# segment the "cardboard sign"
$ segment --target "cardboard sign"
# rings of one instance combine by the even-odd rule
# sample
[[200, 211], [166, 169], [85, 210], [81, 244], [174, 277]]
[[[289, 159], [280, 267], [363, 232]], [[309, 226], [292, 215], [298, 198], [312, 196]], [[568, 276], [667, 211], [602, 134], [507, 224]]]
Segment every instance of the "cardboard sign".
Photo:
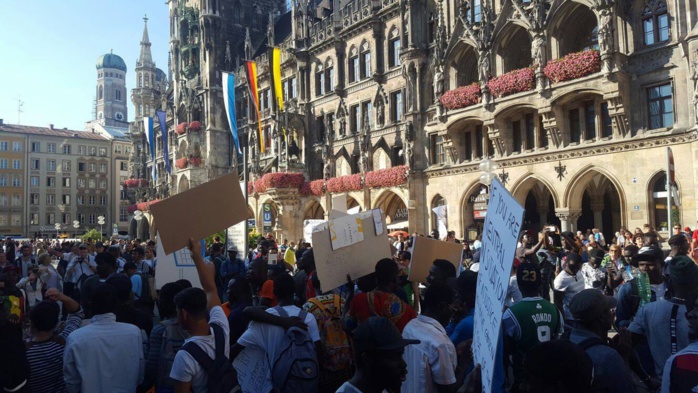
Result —
[[335, 250], [358, 243], [364, 240], [363, 228], [361, 218], [347, 215], [347, 216], [337, 219], [328, 221], [328, 224], [330, 232], [332, 244], [332, 249]]
[[333, 195], [332, 198], [332, 210], [335, 210], [339, 212], [347, 213], [347, 195], [345, 194], [340, 194], [338, 195]]
[[456, 272], [460, 271], [460, 267], [462, 260], [463, 245], [461, 244], [446, 242], [439, 240], [418, 236], [414, 238], [414, 243], [412, 249], [412, 258], [410, 264], [409, 281], [418, 282], [425, 282], [431, 267], [435, 259], [443, 259], [453, 263], [456, 268]]
[[[246, 253], [246, 247], [248, 240], [248, 236], [245, 230], [245, 220], [239, 223], [228, 228], [226, 233], [227, 241], [226, 247], [234, 246], [237, 248], [239, 256], [243, 256], [243, 260]], [[243, 191], [243, 187], [245, 187], [245, 182], [240, 182], [241, 191]], [[253, 224], [250, 228], [255, 226]]]
[[[381, 259], [391, 257], [389, 241], [385, 230], [382, 235], [377, 235], [373, 217], [370, 213], [361, 218], [364, 240], [354, 244], [338, 249], [333, 249], [329, 227], [325, 227], [312, 234], [314, 254], [316, 265], [316, 270], [323, 291], [329, 291], [346, 283], [348, 273], [353, 280], [374, 272], [376, 263]], [[385, 220], [383, 216], [381, 223], [385, 227]]]
[[247, 393], [270, 392], [272, 389], [270, 368], [266, 353], [261, 348], [255, 347], [247, 347], [240, 353], [233, 363], [234, 367], [238, 373], [238, 379], [243, 393]]
[[524, 210], [500, 182], [494, 179], [491, 186], [491, 195], [486, 218], [483, 235], [474, 319], [473, 353], [475, 364], [480, 363], [482, 368], [482, 383], [484, 392], [492, 391], [494, 364], [496, 349], [499, 337], [504, 304], [517, 243], [524, 215]]
[[312, 244], [312, 234], [315, 228], [320, 225], [325, 224], [326, 224], [326, 221], [322, 220], [314, 219], [310, 219], [312, 220], [305, 220], [304, 223], [304, 240], [307, 242]]
[[[158, 241], [156, 246], [157, 258], [157, 265], [155, 271], [155, 286], [157, 290], [161, 289], [165, 284], [182, 279], [186, 279], [190, 281], [194, 287], [202, 288], [194, 262], [191, 257], [191, 253], [186, 247], [168, 255], [164, 250], [161, 241]], [[205, 240], [201, 240], [201, 256], [204, 257], [205, 253]], [[159, 234], [158, 230], [158, 239], [160, 239]]]
[[164, 251], [169, 254], [187, 246], [189, 238], [201, 239], [238, 223], [247, 218], [248, 212], [240, 187], [237, 171], [229, 174], [168, 198], [150, 207], [160, 233], [159, 242], [163, 243]]

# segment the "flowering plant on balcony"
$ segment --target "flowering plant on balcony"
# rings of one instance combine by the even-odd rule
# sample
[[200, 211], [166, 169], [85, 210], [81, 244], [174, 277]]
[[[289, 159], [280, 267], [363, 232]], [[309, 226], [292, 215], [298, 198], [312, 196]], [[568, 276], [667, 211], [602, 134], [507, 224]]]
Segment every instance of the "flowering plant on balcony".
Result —
[[370, 172], [366, 174], [365, 180], [367, 187], [371, 188], [392, 187], [401, 185], [407, 182], [407, 166], [396, 166], [389, 168]]
[[337, 178], [332, 178], [328, 179], [326, 185], [328, 193], [329, 192], [334, 193], [343, 192], [342, 186], [342, 181], [340, 177], [335, 177]]
[[342, 179], [343, 188], [347, 191], [360, 191], [363, 187], [363, 182], [361, 174], [355, 174], [353, 175], [349, 175], [341, 177]]
[[178, 135], [183, 135], [184, 133], [185, 135], [187, 123], [183, 122], [181, 123], [180, 123], [176, 126], [175, 131]]
[[138, 210], [138, 208], [136, 204], [131, 205], [127, 206], [127, 211], [130, 215], [131, 214], [135, 213], [136, 210]]
[[471, 84], [471, 85], [459, 87], [444, 93], [440, 99], [442, 104], [448, 109], [451, 110], [463, 108], [476, 104], [480, 102], [481, 92], [480, 86], [476, 83]]
[[190, 164], [194, 167], [198, 167], [200, 166], [202, 161], [201, 157], [190, 157], [188, 160], [189, 164]]
[[544, 74], [554, 83], [576, 79], [601, 71], [601, 61], [599, 51], [595, 50], [580, 51], [582, 52], [571, 53], [562, 58], [549, 61], [543, 70]]
[[184, 158], [182, 158], [175, 160], [175, 164], [176, 168], [180, 169], [184, 169], [187, 168], [188, 162], [186, 157]]
[[505, 97], [509, 95], [534, 89], [535, 85], [535, 74], [533, 68], [524, 68], [509, 72], [491, 79], [487, 84], [487, 86], [493, 96], [497, 98]]
[[137, 208], [137, 210], [143, 211], [143, 212], [147, 211], [147, 202], [141, 202], [136, 204]]
[[299, 189], [305, 181], [303, 174], [301, 173], [273, 172], [275, 173], [268, 173], [263, 176], [262, 179], [266, 188], [294, 188]]
[[135, 188], [140, 187], [138, 186], [144, 187], [148, 185], [148, 181], [145, 179], [126, 179], [123, 184], [128, 188]]
[[311, 194], [316, 196], [320, 196], [324, 194], [325, 181], [323, 180], [315, 180], [308, 183], [311, 191]]
[[200, 122], [198, 121], [193, 121], [189, 124], [189, 128], [191, 131], [198, 132], [200, 131], [202, 126]]
[[260, 193], [264, 193], [267, 191], [266, 187], [262, 178], [261, 178], [254, 181], [254, 192], [258, 194]]

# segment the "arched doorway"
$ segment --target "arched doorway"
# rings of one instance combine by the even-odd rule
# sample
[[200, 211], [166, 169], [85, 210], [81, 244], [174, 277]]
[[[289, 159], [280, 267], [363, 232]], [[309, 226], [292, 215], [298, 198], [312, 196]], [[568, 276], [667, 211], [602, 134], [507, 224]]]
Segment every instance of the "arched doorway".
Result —
[[551, 225], [560, 226], [560, 220], [555, 214], [558, 203], [557, 195], [554, 194], [554, 190], [547, 180], [537, 175], [526, 175], [512, 187], [512, 193], [517, 200], [525, 209], [524, 221], [522, 226], [522, 230], [541, 231], [545, 225]]
[[610, 176], [597, 169], [588, 169], [582, 172], [570, 183], [570, 187], [567, 193], [567, 204], [571, 212], [581, 212], [576, 222], [572, 220], [570, 230], [580, 230], [584, 232], [588, 229], [598, 228], [604, 235], [605, 239], [612, 239], [616, 230], [620, 228], [622, 221], [625, 203], [622, 191], [617, 184]]
[[[375, 208], [381, 208], [386, 216], [386, 224], [388, 225], [388, 229], [403, 229], [408, 227], [408, 214], [406, 205], [402, 198], [392, 191], [386, 191], [378, 197], [375, 204], [374, 203]], [[349, 199], [347, 202], [349, 208]]]
[[[657, 230], [672, 233], [668, 225], [667, 198], [667, 189], [666, 187], [667, 179], [665, 171], [661, 171], [652, 177], [648, 185], [648, 197], [650, 213], [650, 225]], [[672, 225], [676, 226], [681, 224], [681, 219], [680, 210], [678, 206], [680, 193], [678, 188], [672, 190]]]
[[325, 217], [325, 212], [321, 205], [317, 200], [313, 200], [306, 208], [304, 216], [304, 220], [310, 220], [314, 219], [323, 220]]

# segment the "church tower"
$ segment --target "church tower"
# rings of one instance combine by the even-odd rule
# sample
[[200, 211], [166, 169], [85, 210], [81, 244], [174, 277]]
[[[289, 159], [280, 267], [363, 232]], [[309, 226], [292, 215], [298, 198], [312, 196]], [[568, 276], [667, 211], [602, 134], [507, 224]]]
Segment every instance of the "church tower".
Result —
[[96, 104], [96, 120], [102, 125], [114, 127], [128, 127], [128, 108], [126, 99], [127, 95], [125, 78], [127, 70], [124, 60], [119, 56], [111, 53], [100, 56], [96, 64], [97, 73]]
[[140, 54], [135, 68], [136, 74], [136, 87], [132, 90], [132, 94], [131, 98], [136, 111], [135, 118], [136, 123], [140, 122], [144, 116], [154, 116], [156, 110], [161, 106], [161, 95], [166, 87], [166, 75], [163, 70], [157, 69], [152, 57], [147, 25], [148, 17], [144, 17], [145, 24], [142, 39], [140, 43]]

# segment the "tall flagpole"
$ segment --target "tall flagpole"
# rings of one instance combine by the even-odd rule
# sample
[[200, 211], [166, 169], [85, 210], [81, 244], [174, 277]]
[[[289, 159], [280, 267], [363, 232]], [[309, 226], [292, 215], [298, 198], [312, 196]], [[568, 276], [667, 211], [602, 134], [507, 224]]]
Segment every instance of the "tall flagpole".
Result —
[[671, 160], [671, 148], [667, 146], [667, 168], [666, 179], [667, 201], [667, 210], [668, 220], [667, 218], [669, 237], [673, 236], [672, 213], [672, 197], [671, 192], [672, 178], [674, 171]]

